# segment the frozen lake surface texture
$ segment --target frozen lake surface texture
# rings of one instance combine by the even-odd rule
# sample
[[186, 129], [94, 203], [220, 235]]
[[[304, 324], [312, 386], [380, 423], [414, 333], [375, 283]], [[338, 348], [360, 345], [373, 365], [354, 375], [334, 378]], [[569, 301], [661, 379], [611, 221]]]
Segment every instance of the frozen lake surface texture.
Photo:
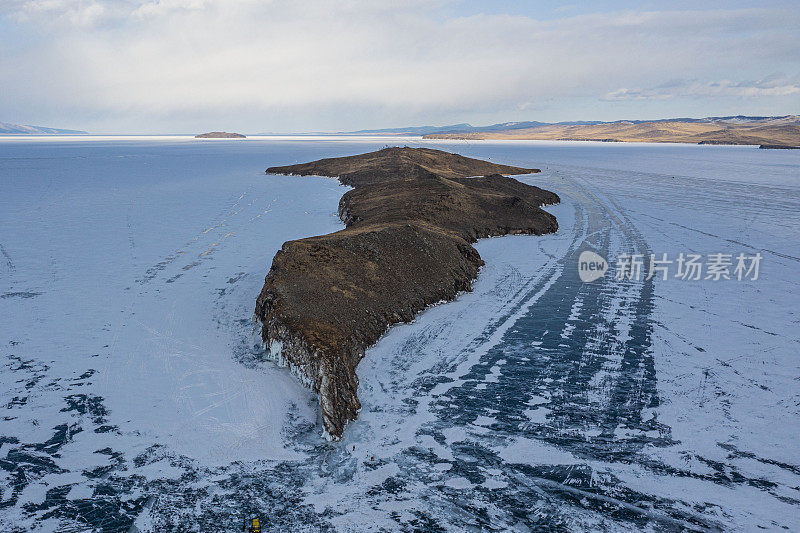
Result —
[[[800, 530], [800, 289], [800, 153], [747, 147], [553, 142], [424, 142], [418, 139], [250, 139], [243, 141], [202, 141], [190, 139], [51, 139], [0, 139], [0, 531], [240, 531], [244, 517], [261, 517], [266, 531], [671, 530]], [[265, 167], [361, 153], [397, 143], [440, 148], [501, 163], [542, 168], [542, 173], [520, 178], [558, 193], [564, 202], [549, 209], [561, 223], [558, 234], [485, 239], [476, 245], [486, 262], [472, 292], [422, 313], [414, 323], [392, 328], [359, 365], [361, 414], [337, 444], [323, 440], [315, 397], [265, 356], [252, 310], [274, 254], [285, 240], [326, 233], [343, 227], [334, 212], [345, 188], [329, 178], [264, 176]], [[732, 254], [731, 279], [681, 279], [674, 263], [667, 276], [621, 278], [620, 254], [681, 255]], [[578, 255], [589, 248], [610, 261], [607, 275], [588, 284], [578, 278]], [[758, 279], [736, 279], [733, 270], [737, 255], [761, 256]]]

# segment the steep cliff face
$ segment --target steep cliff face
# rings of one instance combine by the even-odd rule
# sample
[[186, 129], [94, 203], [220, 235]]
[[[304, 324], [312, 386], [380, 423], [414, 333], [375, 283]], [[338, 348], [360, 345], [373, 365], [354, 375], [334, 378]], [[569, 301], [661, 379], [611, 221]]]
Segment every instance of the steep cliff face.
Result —
[[453, 298], [458, 292], [469, 289], [482, 263], [476, 251], [465, 242], [417, 226], [392, 225], [356, 232], [343, 231], [331, 235], [287, 242], [276, 255], [257, 303], [256, 314], [263, 320], [263, 340], [274, 347], [278, 341], [284, 362], [302, 376], [320, 397], [324, 426], [331, 436], [340, 436], [346, 421], [354, 419], [360, 406], [356, 393], [357, 385], [355, 370], [367, 347], [375, 343], [390, 324], [410, 321], [414, 315], [432, 303]]
[[[411, 321], [419, 311], [436, 302], [452, 300], [460, 291], [469, 291], [483, 261], [470, 243], [481, 237], [514, 233], [539, 234], [557, 231], [556, 219], [539, 207], [560, 201], [557, 195], [503, 176], [497, 172], [525, 174], [539, 171], [490, 163], [430, 149], [393, 148], [363, 155], [269, 169], [268, 173], [334, 176], [357, 187], [340, 200], [339, 213], [347, 229], [327, 235], [286, 242], [275, 257], [256, 305], [256, 314], [263, 324], [262, 336], [273, 358], [289, 367], [301, 380], [319, 394], [323, 424], [331, 438], [340, 438], [347, 422], [355, 419], [360, 408], [356, 367], [366, 350], [394, 323]], [[484, 177], [468, 178], [482, 173], [492, 174]]]

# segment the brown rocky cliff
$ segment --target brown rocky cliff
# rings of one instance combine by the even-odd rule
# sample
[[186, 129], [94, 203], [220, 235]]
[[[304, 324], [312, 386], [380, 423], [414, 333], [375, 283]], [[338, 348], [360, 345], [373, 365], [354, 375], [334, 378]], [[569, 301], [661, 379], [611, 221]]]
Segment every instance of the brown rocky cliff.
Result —
[[263, 324], [262, 336], [273, 357], [290, 367], [299, 378], [319, 394], [323, 424], [330, 437], [339, 439], [347, 422], [356, 418], [360, 405], [357, 395], [356, 367], [368, 347], [376, 342], [391, 324], [410, 321], [417, 313], [433, 303], [451, 300], [461, 291], [469, 290], [483, 261], [470, 243], [481, 237], [514, 233], [539, 234], [557, 231], [556, 219], [539, 207], [559, 202], [558, 195], [503, 176], [498, 173], [529, 174], [539, 170], [499, 165], [431, 149], [392, 148], [362, 155], [267, 169], [268, 173], [333, 176], [356, 187], [343, 196], [338, 211], [347, 228], [332, 234], [287, 242], [275, 257], [256, 305], [256, 314]]

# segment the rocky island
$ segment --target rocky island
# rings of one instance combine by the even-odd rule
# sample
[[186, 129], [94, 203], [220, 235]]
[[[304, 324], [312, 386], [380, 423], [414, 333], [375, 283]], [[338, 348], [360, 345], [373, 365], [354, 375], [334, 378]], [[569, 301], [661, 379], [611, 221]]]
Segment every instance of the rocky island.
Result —
[[242, 134], [237, 133], [223, 132], [210, 132], [206, 133], [195, 135], [195, 138], [204, 138], [227, 139], [235, 139], [246, 138], [246, 136]]
[[356, 156], [325, 159], [309, 163], [267, 168], [267, 174], [316, 175], [338, 178], [341, 183], [354, 187], [339, 200], [339, 215], [347, 228], [331, 234], [286, 242], [276, 254], [256, 304], [256, 315], [262, 324], [262, 337], [273, 359], [291, 368], [301, 381], [319, 394], [324, 429], [331, 438], [339, 439], [347, 422], [355, 419], [359, 410], [356, 367], [368, 347], [376, 342], [391, 324], [411, 321], [416, 314], [434, 303], [453, 300], [460, 291], [469, 291], [484, 261], [472, 245], [478, 238], [510, 234], [543, 234], [557, 231], [556, 218], [540, 207], [561, 201], [556, 194], [503, 175], [533, 173], [540, 170], [502, 165], [432, 149], [395, 147]]

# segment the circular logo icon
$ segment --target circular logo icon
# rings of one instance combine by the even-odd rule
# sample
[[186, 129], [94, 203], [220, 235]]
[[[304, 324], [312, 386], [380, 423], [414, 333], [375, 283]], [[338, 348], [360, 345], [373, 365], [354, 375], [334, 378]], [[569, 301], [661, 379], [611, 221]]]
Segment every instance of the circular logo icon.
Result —
[[589, 250], [585, 250], [580, 255], [578, 261], [578, 273], [582, 282], [591, 282], [604, 276], [608, 268], [608, 263], [601, 255]]

